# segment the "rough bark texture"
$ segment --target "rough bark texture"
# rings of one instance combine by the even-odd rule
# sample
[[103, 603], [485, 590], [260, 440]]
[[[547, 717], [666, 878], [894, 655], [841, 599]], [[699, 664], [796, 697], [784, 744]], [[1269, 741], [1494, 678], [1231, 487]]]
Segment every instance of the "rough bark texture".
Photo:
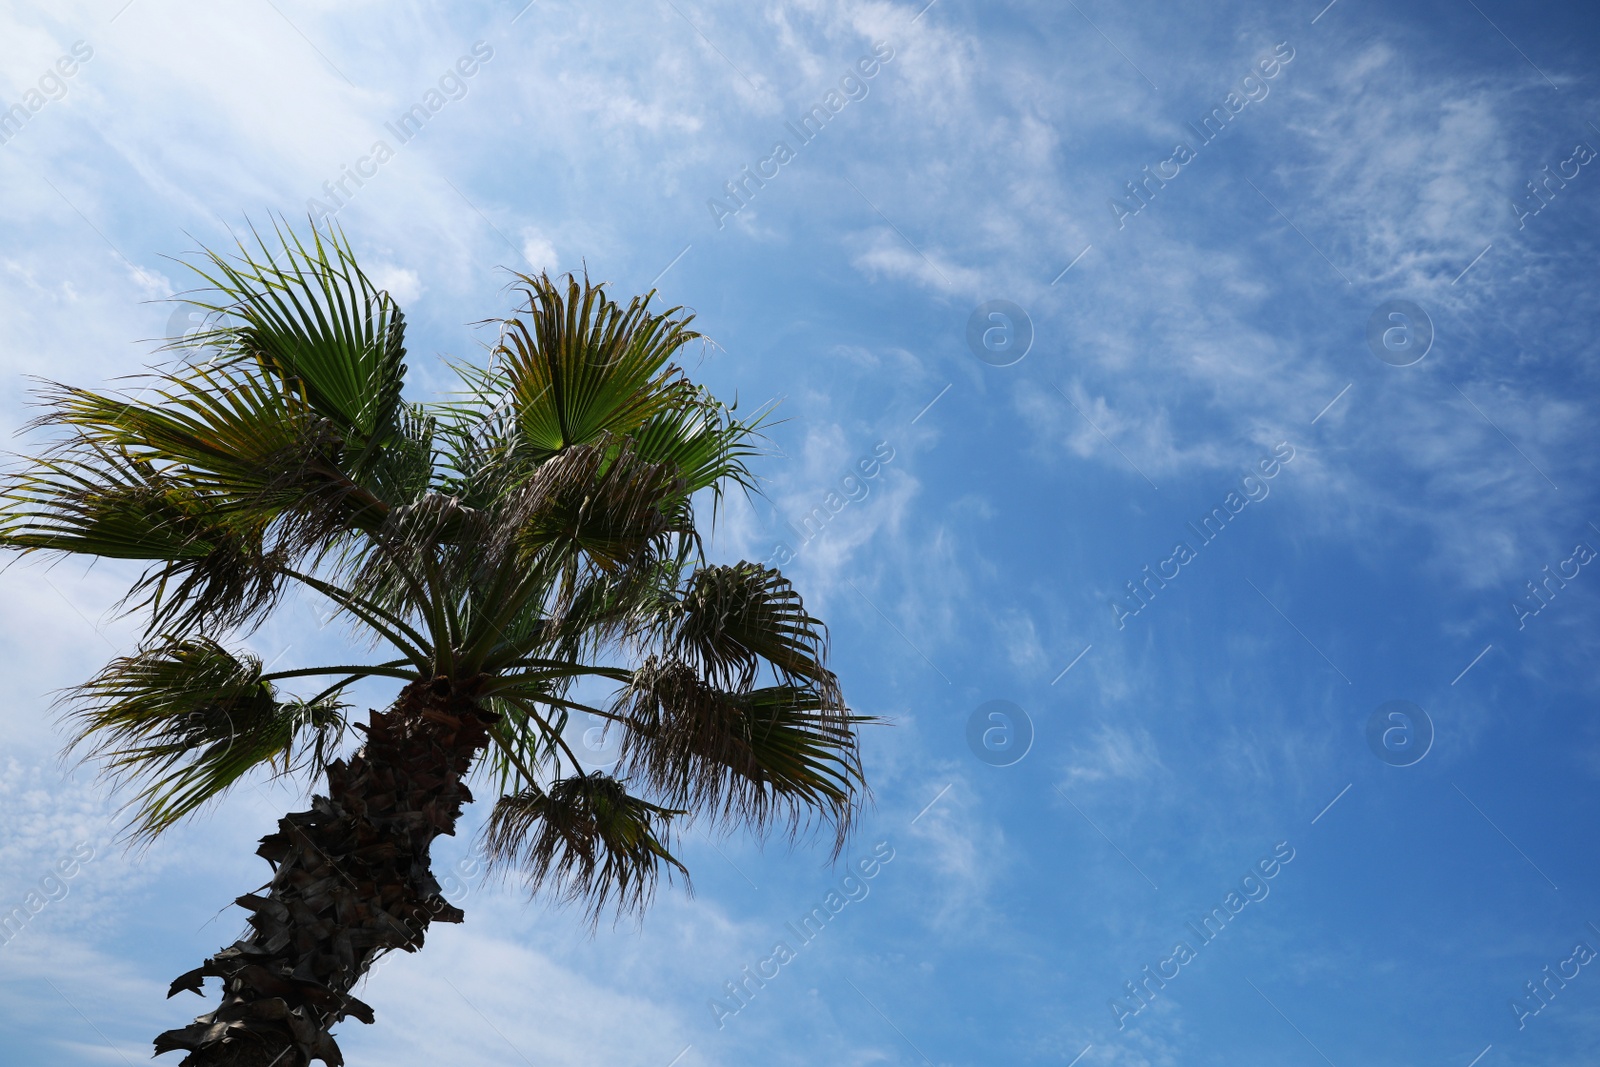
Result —
[[241, 896], [236, 902], [251, 912], [249, 933], [173, 983], [169, 996], [185, 989], [201, 994], [204, 978], [223, 980], [222, 1005], [184, 1028], [166, 1031], [155, 1040], [155, 1052], [188, 1051], [179, 1067], [307, 1067], [314, 1059], [336, 1067], [344, 1062], [330, 1028], [348, 1015], [372, 1023], [372, 1009], [348, 993], [381, 953], [394, 949], [417, 950], [431, 921], [461, 922], [464, 914], [445, 900], [430, 869], [430, 844], [440, 834], [452, 834], [463, 804], [472, 799], [462, 778], [486, 741], [490, 713], [445, 680], [409, 685], [389, 712], [373, 712], [363, 748], [347, 762], [337, 760], [327, 769], [327, 796], [315, 796], [310, 810], [287, 815], [256, 850], [276, 869], [264, 893]]

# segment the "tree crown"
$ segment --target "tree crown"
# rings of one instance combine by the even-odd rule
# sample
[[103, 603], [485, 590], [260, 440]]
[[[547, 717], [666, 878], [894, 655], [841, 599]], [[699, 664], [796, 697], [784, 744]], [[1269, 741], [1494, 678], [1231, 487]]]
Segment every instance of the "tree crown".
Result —
[[[827, 633], [782, 573], [753, 563], [708, 563], [696, 523], [697, 495], [717, 507], [730, 487], [753, 493], [769, 407], [747, 418], [689, 380], [673, 358], [699, 336], [681, 307], [652, 311], [653, 292], [621, 305], [585, 276], [516, 275], [517, 309], [502, 319], [486, 365], [450, 364], [460, 389], [433, 403], [406, 399], [405, 315], [361, 269], [342, 233], [300, 235], [283, 226], [228, 255], [204, 249], [191, 264], [202, 279], [206, 327], [166, 345], [172, 357], [132, 389], [109, 393], [47, 382], [34, 425], [54, 431], [50, 444], [19, 462], [0, 484], [0, 544], [26, 553], [83, 554], [144, 562], [121, 607], [147, 622], [141, 645], [65, 695], [74, 746], [132, 792], [130, 831], [149, 840], [259, 768], [313, 780], [337, 753], [351, 718], [346, 689], [363, 678], [450, 683], [492, 717], [491, 747], [479, 768], [500, 790], [486, 835], [492, 856], [591, 910], [642, 907], [661, 874], [683, 871], [667, 847], [669, 823], [692, 812], [719, 826], [799, 834], [814, 824], [833, 827], [836, 854], [866, 794], [852, 715], [826, 662]], [[272, 671], [236, 644], [297, 591], [321, 596], [378, 651], [372, 662]], [[593, 713], [622, 735], [617, 773], [587, 770], [562, 736], [572, 712]], [[584, 703], [575, 689], [587, 680], [612, 689], [610, 702]], [[283, 684], [310, 685], [309, 695], [289, 695]]]

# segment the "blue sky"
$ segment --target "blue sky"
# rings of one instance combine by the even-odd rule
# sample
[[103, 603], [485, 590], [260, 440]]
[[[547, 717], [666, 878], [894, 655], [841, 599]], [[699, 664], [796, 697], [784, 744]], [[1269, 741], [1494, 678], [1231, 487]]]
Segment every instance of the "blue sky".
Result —
[[[1600, 109], [1593, 8], [1496, 0], [1039, 4], [500, 2], [456, 8], [269, 0], [221, 10], [163, 0], [67, 2], [0, 10], [0, 105], [28, 110], [0, 147], [0, 395], [10, 427], [26, 421], [24, 375], [92, 384], [141, 366], [189, 282], [171, 258], [277, 212], [296, 217], [353, 167], [336, 219], [409, 315], [413, 396], [446, 382], [439, 356], [480, 353], [474, 322], [509, 310], [502, 267], [574, 269], [690, 307], [715, 345], [693, 373], [750, 407], [781, 397], [765, 500], [732, 503], [717, 524], [716, 555], [764, 560], [777, 553], [834, 635], [834, 662], [857, 709], [893, 719], [863, 742], [876, 800], [848, 856], [881, 860], [809, 944], [787, 929], [842, 883], [820, 846], [792, 851], [688, 833], [695, 892], [664, 891], [644, 923], [599, 931], [475, 874], [469, 834], [437, 846], [469, 921], [433, 932], [425, 956], [387, 961], [365, 988], [379, 1025], [341, 1028], [351, 1064], [1043, 1064], [1115, 1067], [1264, 1064], [1548, 1065], [1590, 1063], [1600, 1015], [1600, 939], [1600, 729], [1595, 724], [1600, 518], [1594, 433]], [[0, 652], [9, 680], [0, 780], [0, 903], [10, 909], [63, 864], [74, 873], [0, 954], [0, 1063], [140, 1063], [154, 1034], [206, 1009], [198, 999], [162, 1000], [168, 981], [232, 938], [243, 917], [227, 901], [265, 880], [252, 842], [304, 798], [262, 782], [140, 855], [115, 845], [115, 799], [59, 761], [49, 696], [129, 645], [135, 632], [109, 614], [128, 572], [68, 564], [5, 571]], [[1023, 708], [1034, 736], [1020, 761], [996, 767], [968, 747], [969, 718], [992, 699]], [[974, 309], [1002, 299], [1024, 310], [1034, 338], [1022, 360], [979, 359], [966, 340]], [[266, 658], [315, 662], [341, 640], [303, 604], [250, 638]], [[1422, 309], [1434, 340], [1415, 364], [1368, 344], [1369, 320], [1397, 299]], [[1421, 760], [1368, 744], [1368, 721], [1391, 700], [1422, 708], [1434, 737]], [[724, 990], [782, 941], [796, 951], [742, 1006]], [[408, 140], [388, 127], [419, 103], [430, 117]], [[807, 144], [790, 130], [816, 105], [830, 117]], [[1231, 918], [1210, 942], [1190, 928], [1215, 907]], [[1209, 543], [1189, 527], [1220, 507], [1228, 522]], [[1216, 108], [1223, 131], [1205, 143], [1192, 128]]]

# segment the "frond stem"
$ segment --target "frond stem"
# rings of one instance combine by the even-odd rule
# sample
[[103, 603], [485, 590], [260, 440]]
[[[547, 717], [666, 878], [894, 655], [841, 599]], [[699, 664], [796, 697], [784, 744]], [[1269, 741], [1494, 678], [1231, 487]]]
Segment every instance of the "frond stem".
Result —
[[[403, 620], [395, 616], [355, 593], [301, 572], [285, 569], [284, 573], [340, 604], [379, 632], [422, 669], [428, 669], [430, 665], [425, 651], [429, 646], [429, 641]], [[382, 620], [416, 643], [411, 644], [375, 620]]]
[[381, 665], [345, 665], [287, 670], [260, 675], [259, 681], [275, 681], [288, 678], [337, 675], [348, 675], [353, 679], [366, 676], [381, 676], [398, 678], [414, 682], [419, 676], [417, 672], [398, 669], [397, 665], [407, 660], [397, 660]]

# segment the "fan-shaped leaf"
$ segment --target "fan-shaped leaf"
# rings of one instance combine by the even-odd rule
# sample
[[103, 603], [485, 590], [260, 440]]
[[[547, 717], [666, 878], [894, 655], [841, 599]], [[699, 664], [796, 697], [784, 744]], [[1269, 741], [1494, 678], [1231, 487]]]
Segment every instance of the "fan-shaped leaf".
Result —
[[816, 815], [833, 824], [839, 848], [866, 793], [854, 728], [876, 719], [848, 714], [817, 691], [784, 685], [735, 694], [715, 689], [686, 664], [652, 659], [635, 671], [633, 683], [621, 694], [613, 710], [629, 724], [622, 740], [622, 766], [669, 803], [711, 812], [723, 822], [745, 822], [760, 830], [785, 821], [795, 831]]
[[143, 786], [133, 801], [135, 837], [150, 838], [218, 796], [253, 768], [270, 763], [281, 773], [302, 769], [320, 770], [344, 730], [343, 705], [328, 697], [314, 702], [279, 701], [271, 684], [261, 679], [261, 663], [253, 656], [235, 656], [210, 639], [170, 640], [109, 663], [95, 678], [64, 693], [75, 727], [72, 747], [83, 749], [118, 782], [137, 782]]
[[686, 868], [672, 856], [663, 840], [670, 818], [680, 814], [629, 795], [622, 782], [599, 771], [560, 779], [543, 789], [533, 786], [499, 799], [485, 832], [491, 862], [517, 866], [523, 871], [531, 893], [548, 886], [562, 902], [582, 902], [591, 922], [610, 904], [618, 913], [641, 910], [649, 902], [662, 872], [687, 874]]

